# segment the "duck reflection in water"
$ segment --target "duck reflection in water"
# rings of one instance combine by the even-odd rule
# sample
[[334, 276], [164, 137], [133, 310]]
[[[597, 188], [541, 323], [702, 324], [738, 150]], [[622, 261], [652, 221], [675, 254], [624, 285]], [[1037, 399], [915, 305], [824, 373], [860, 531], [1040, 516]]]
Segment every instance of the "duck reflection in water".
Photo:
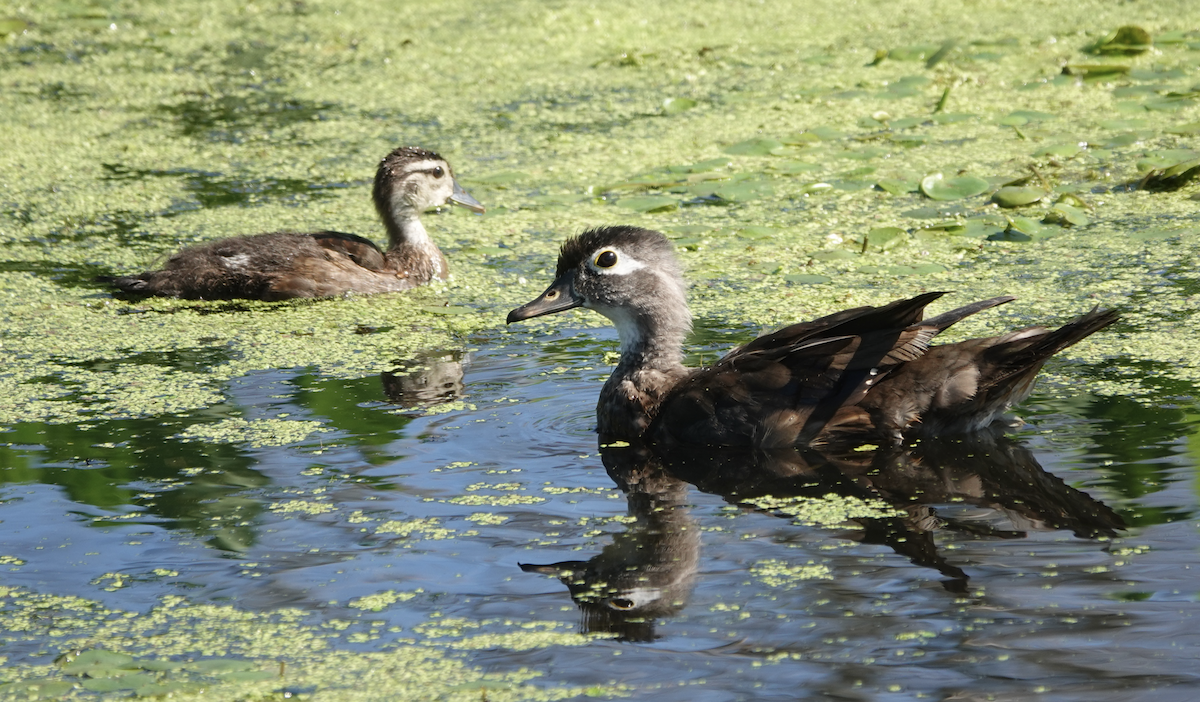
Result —
[[384, 394], [389, 402], [406, 406], [449, 400], [462, 396], [464, 392], [464, 366], [463, 353], [457, 350], [440, 352], [425, 352], [389, 371], [382, 372], [381, 377]]
[[[522, 570], [556, 576], [566, 585], [583, 614], [583, 631], [613, 633], [624, 641], [652, 641], [656, 620], [673, 615], [685, 606], [695, 580], [700, 554], [700, 527], [688, 507], [688, 484], [746, 508], [790, 518], [785, 506], [789, 498], [822, 499], [830, 494], [890, 505], [893, 516], [851, 518], [843, 535], [863, 543], [885, 545], [920, 567], [931, 568], [944, 576], [943, 585], [949, 592], [966, 593], [969, 575], [939, 552], [933, 533], [944, 528], [978, 538], [1023, 539], [1029, 531], [1068, 530], [1080, 538], [1111, 537], [1126, 525], [1112, 509], [1043, 470], [1030, 450], [995, 429], [956, 441], [926, 441], [899, 447], [847, 449], [841, 452], [791, 449], [771, 451], [673, 451], [663, 457], [642, 446], [623, 444], [601, 445], [601, 457], [610, 476], [627, 495], [632, 524], [598, 555], [586, 561], [568, 561], [543, 565], [521, 564]], [[987, 508], [1007, 519], [1009, 528], [995, 527], [982, 520], [939, 515], [937, 506], [949, 503]]]

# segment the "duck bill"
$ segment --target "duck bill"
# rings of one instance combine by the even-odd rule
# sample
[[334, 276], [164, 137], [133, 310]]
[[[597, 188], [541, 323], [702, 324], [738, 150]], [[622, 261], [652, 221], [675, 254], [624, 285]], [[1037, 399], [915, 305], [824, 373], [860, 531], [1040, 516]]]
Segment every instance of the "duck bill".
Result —
[[511, 323], [568, 310], [582, 306], [584, 302], [583, 298], [575, 294], [573, 287], [569, 279], [564, 277], [554, 281], [552, 285], [536, 299], [510, 312], [507, 317], [506, 323]]
[[485, 210], [484, 206], [469, 194], [455, 181], [453, 188], [453, 192], [449, 200], [450, 203], [466, 208], [474, 212], [483, 213]]

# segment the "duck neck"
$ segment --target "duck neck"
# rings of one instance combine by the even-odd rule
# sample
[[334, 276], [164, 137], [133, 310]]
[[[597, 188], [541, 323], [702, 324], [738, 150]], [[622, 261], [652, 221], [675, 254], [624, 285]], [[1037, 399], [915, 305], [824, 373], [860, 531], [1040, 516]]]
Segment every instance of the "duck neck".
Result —
[[667, 392], [687, 374], [683, 361], [682, 343], [690, 328], [690, 316], [685, 307], [672, 309], [670, 315], [657, 314], [655, 310], [639, 312], [624, 309], [599, 311], [613, 321], [618, 330], [621, 342], [619, 362], [602, 390], [597, 408], [598, 432], [604, 436], [625, 440], [641, 438], [657, 411], [659, 404]]
[[445, 278], [448, 272], [445, 258], [426, 230], [420, 218], [420, 213], [416, 208], [395, 202], [390, 208], [380, 211], [389, 236], [389, 245], [384, 257], [392, 268], [412, 279], [417, 283], [423, 283], [435, 278]]

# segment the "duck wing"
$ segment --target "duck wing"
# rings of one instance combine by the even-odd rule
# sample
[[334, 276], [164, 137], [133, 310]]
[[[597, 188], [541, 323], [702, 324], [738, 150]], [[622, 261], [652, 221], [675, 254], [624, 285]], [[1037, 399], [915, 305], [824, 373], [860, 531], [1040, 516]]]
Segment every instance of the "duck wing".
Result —
[[[922, 322], [924, 306], [946, 293], [934, 292], [876, 307], [856, 308], [767, 334], [732, 352], [709, 368], [699, 370], [682, 381], [663, 399], [649, 432], [656, 441], [700, 445], [778, 447], [804, 445], [817, 437], [843, 408], [855, 406], [881, 378], [896, 367], [921, 357], [928, 350], [930, 340], [939, 332], [968, 315], [1008, 301], [1013, 298], [995, 298], [970, 305]], [[843, 413], [840, 424], [849, 425], [862, 420]]]
[[910, 430], [920, 436], [939, 436], [977, 431], [991, 424], [1031, 393], [1037, 373], [1050, 357], [1118, 320], [1117, 311], [1095, 308], [1055, 330], [1034, 326], [994, 337], [975, 339], [935, 347], [920, 358], [899, 368], [874, 388], [860, 404], [877, 427], [897, 436]]

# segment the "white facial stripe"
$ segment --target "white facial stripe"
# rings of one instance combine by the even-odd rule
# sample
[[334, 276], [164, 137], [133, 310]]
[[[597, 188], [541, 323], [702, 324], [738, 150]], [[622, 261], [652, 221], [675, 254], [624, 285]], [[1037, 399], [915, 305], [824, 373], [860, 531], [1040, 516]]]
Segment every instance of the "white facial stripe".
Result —
[[404, 173], [411, 173], [421, 171], [429, 171], [438, 167], [442, 167], [444, 171], [448, 170], [444, 161], [433, 159], [427, 159], [405, 165]]
[[[629, 256], [616, 247], [606, 247], [591, 253], [586, 265], [594, 272], [607, 275], [625, 275], [646, 268], [645, 264]], [[617, 264], [611, 267], [605, 268], [597, 266], [595, 262], [597, 257], [604, 251], [611, 251], [617, 255]]]

